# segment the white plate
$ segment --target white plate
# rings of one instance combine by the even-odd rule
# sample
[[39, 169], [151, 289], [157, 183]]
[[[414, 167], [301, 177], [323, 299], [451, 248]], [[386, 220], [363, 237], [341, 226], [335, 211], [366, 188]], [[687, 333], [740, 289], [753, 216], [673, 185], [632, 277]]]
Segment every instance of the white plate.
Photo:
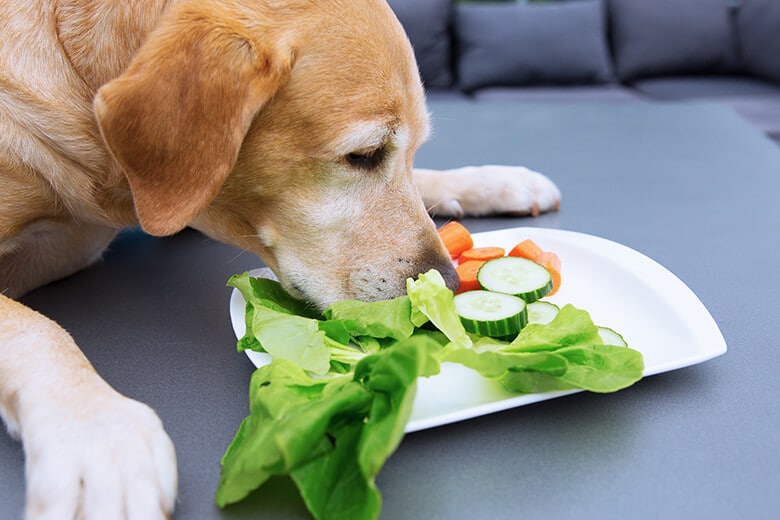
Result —
[[[596, 324], [611, 327], [622, 334], [630, 346], [644, 354], [646, 376], [696, 364], [725, 353], [726, 343], [715, 321], [702, 303], [682, 281], [655, 261], [623, 245], [591, 235], [554, 229], [532, 228], [513, 228], [474, 234], [475, 246], [501, 246], [508, 250], [523, 239], [531, 238], [543, 249], [556, 252], [562, 261], [562, 285], [557, 294], [547, 299], [559, 305], [570, 303], [589, 312]], [[417, 395], [406, 431], [410, 432], [438, 426], [572, 393], [578, 390], [542, 394], [518, 395], [506, 392], [501, 386], [460, 365], [444, 363], [440, 375], [419, 379]], [[234, 290], [230, 302], [231, 322], [238, 338], [244, 335], [245, 303], [239, 291]], [[246, 351], [256, 367], [268, 363], [270, 359], [267, 354]]]

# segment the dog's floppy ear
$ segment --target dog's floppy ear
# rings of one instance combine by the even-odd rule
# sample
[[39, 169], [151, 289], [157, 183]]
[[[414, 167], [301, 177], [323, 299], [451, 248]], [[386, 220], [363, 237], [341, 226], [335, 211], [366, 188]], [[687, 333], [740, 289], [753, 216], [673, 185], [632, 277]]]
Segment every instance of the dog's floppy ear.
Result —
[[234, 164], [242, 142], [254, 116], [278, 90], [288, 76], [292, 65], [290, 55], [271, 45], [261, 45], [231, 19], [219, 19], [220, 14], [197, 12], [197, 7], [168, 14], [143, 45], [123, 74], [100, 89], [94, 101], [94, 108], [103, 139], [128, 179], [140, 223], [147, 232], [157, 235], [173, 234], [189, 224], [216, 196]]

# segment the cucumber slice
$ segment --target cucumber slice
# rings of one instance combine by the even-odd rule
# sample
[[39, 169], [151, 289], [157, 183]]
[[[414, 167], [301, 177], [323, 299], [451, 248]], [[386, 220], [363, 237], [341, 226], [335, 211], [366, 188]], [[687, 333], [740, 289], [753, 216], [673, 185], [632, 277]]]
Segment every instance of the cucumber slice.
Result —
[[528, 319], [529, 324], [535, 323], [538, 324], [548, 324], [553, 320], [560, 310], [558, 306], [550, 302], [544, 301], [536, 301], [527, 305]]
[[612, 329], [607, 327], [599, 326], [598, 328], [598, 332], [601, 338], [605, 345], [615, 346], [622, 347], [628, 347], [627, 343], [623, 337], [618, 333]]
[[470, 332], [481, 335], [499, 338], [516, 335], [527, 323], [527, 313], [525, 301], [512, 295], [481, 290], [473, 290], [456, 295], [454, 299], [456, 310], [465, 329]]
[[544, 267], [530, 260], [524, 258], [507, 256], [487, 261], [480, 269], [477, 274], [477, 279], [481, 287], [486, 290], [514, 295], [522, 299], [527, 303], [534, 302], [549, 293], [553, 287], [551, 275]]

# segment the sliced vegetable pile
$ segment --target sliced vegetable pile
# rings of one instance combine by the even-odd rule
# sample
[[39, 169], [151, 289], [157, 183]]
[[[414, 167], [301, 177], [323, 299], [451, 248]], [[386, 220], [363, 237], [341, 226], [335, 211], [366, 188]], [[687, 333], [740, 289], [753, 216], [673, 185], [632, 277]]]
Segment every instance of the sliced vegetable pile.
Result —
[[[446, 224], [439, 229], [439, 235], [453, 260], [458, 264], [456, 268], [461, 284], [458, 292], [462, 292], [486, 288], [485, 283], [491, 283], [490, 279], [478, 280], [478, 273], [487, 262], [505, 257], [505, 250], [500, 247], [491, 246], [474, 248], [474, 243], [470, 233], [462, 224], [453, 221]], [[508, 257], [521, 258], [543, 267], [546, 272], [539, 275], [552, 282], [548, 290], [543, 284], [536, 287], [537, 294], [528, 294], [533, 299], [555, 294], [561, 286], [561, 260], [555, 253], [542, 250], [533, 240], [527, 239], [515, 245], [508, 253]], [[490, 290], [502, 290], [496, 289], [490, 286]], [[522, 294], [516, 294], [527, 300]], [[512, 261], [520, 265], [524, 265], [516, 261]]]
[[[239, 351], [250, 349], [272, 354], [272, 362], [256, 370], [250, 382], [250, 411], [222, 459], [222, 474], [215, 501], [222, 507], [242, 499], [274, 475], [289, 475], [314, 518], [376, 519], [381, 509], [381, 496], [375, 484], [375, 476], [401, 441], [413, 405], [417, 378], [437, 375], [442, 362], [461, 363], [488, 378], [495, 378], [511, 392], [533, 393], [576, 388], [599, 392], [613, 392], [640, 380], [644, 366], [640, 352], [627, 348], [618, 333], [595, 325], [586, 311], [538, 300], [560, 287], [560, 260], [528, 243], [506, 256], [503, 250], [475, 250], [470, 235], [447, 224], [441, 235], [453, 258], [465, 260], [458, 267], [479, 262], [471, 289], [454, 296], [436, 270], [421, 274], [417, 280], [407, 279], [407, 296], [379, 302], [341, 301], [320, 314], [286, 294], [277, 282], [244, 274], [233, 276], [227, 284], [239, 290], [246, 301], [246, 334], [238, 342]], [[558, 275], [552, 274], [547, 264], [552, 264]]]

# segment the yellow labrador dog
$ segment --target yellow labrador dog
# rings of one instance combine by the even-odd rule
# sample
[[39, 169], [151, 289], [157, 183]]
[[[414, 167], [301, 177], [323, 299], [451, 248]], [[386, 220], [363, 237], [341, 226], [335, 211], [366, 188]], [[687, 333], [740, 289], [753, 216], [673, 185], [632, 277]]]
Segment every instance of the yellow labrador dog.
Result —
[[27, 519], [155, 519], [171, 515], [178, 482], [174, 450], [156, 414], [146, 406], [120, 395], [98, 376], [67, 332], [47, 318], [11, 299], [93, 263], [121, 228], [138, 225], [153, 235], [170, 235], [189, 225], [216, 239], [257, 254], [275, 272], [287, 290], [322, 307], [344, 297], [373, 300], [400, 295], [407, 277], [437, 267], [454, 287], [458, 282], [425, 205], [446, 214], [531, 213], [557, 208], [559, 192], [547, 178], [523, 168], [485, 167], [440, 172], [413, 170], [413, 154], [430, 132], [424, 96], [410, 44], [388, 6], [382, 0], [0, 0], [0, 349], [0, 413], [10, 433], [22, 440], [26, 456]]

